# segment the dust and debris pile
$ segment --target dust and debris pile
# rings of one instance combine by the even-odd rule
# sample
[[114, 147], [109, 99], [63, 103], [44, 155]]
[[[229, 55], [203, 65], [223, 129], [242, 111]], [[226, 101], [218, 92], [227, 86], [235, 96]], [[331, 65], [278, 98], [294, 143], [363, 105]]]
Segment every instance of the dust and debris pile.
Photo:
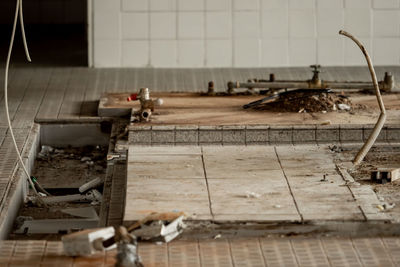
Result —
[[280, 94], [278, 97], [271, 101], [259, 105], [253, 108], [259, 110], [268, 110], [280, 112], [306, 112], [310, 113], [319, 112], [328, 112], [340, 110], [350, 111], [358, 107], [351, 102], [349, 98], [343, 95], [332, 92], [298, 91], [292, 91], [284, 94]]

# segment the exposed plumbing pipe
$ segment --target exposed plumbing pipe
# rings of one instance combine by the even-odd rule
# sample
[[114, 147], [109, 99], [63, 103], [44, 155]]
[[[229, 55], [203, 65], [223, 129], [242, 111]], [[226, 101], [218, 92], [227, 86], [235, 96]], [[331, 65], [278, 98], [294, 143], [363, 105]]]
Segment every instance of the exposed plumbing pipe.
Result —
[[381, 96], [375, 71], [369, 55], [367, 51], [363, 45], [352, 35], [344, 30], [339, 30], [339, 34], [343, 35], [349, 38], [355, 42], [359, 47], [363, 53], [366, 59], [371, 76], [372, 80], [374, 86], [377, 99], [381, 113], [377, 122], [374, 127], [372, 132], [363, 146], [357, 154], [353, 161], [353, 165], [358, 165], [362, 161], [373, 145], [381, 131], [386, 119], [386, 112], [382, 97]]

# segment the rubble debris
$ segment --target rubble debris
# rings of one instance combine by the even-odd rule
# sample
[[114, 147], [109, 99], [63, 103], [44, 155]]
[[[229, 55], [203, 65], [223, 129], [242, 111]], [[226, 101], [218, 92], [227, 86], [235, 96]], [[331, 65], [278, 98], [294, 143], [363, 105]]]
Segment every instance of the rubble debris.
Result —
[[89, 229], [62, 236], [62, 240], [65, 254], [68, 256], [86, 256], [94, 254], [94, 253], [115, 248], [116, 247], [115, 243], [110, 244], [103, 242], [115, 236], [115, 232], [114, 227], [106, 227], [108, 228], [93, 229]]
[[218, 235], [214, 236], [214, 239], [218, 239], [222, 238], [222, 235], [220, 234], [216, 234]]
[[327, 178], [328, 175], [326, 174], [324, 174], [322, 179], [319, 181], [323, 182], [327, 182], [328, 181]]
[[115, 236], [115, 238], [117, 245], [117, 255], [116, 257], [117, 261], [115, 267], [143, 267], [143, 263], [142, 265], [140, 257], [138, 254], [138, 248], [137, 240], [135, 236], [128, 233], [127, 229], [123, 226], [120, 226]]
[[384, 205], [380, 205], [380, 204], [376, 206], [380, 211], [384, 211], [386, 209], [382, 206]]
[[261, 101], [257, 103], [257, 101], [244, 106], [246, 108], [252, 108], [256, 110], [269, 110], [279, 112], [313, 113], [318, 112], [329, 112], [336, 111], [339, 104], [345, 105], [344, 107], [354, 107], [350, 100], [350, 99], [343, 95], [332, 92], [328, 90], [297, 89], [295, 90], [285, 92], [265, 98]]
[[90, 189], [98, 187], [103, 184], [103, 182], [101, 178], [97, 177], [96, 178], [86, 183], [79, 187], [79, 192], [83, 193], [84, 192], [88, 191]]
[[42, 197], [43, 202], [47, 204], [51, 204], [65, 202], [83, 202], [88, 201], [89, 198], [85, 195], [77, 194], [72, 194], [74, 195], [55, 196]]
[[128, 232], [132, 232], [136, 236], [141, 239], [155, 241], [169, 242], [174, 239], [180, 234], [181, 234], [186, 225], [182, 222], [186, 215], [182, 212], [169, 212], [165, 213], [153, 213], [147, 216], [143, 219], [128, 227]]
[[149, 225], [143, 225], [138, 229], [134, 230], [132, 233], [139, 238], [143, 240], [148, 240], [156, 242], [163, 242], [167, 243], [174, 239], [183, 232], [183, 229], [187, 226], [183, 222], [184, 216], [181, 216], [169, 223], [160, 220], [158, 221], [154, 221]]
[[255, 192], [246, 191], [245, 194], [247, 198], [260, 198], [261, 196], [262, 195]]
[[384, 206], [385, 210], [389, 210], [394, 208], [396, 205], [395, 203], [385, 203]]
[[337, 108], [340, 110], [350, 111], [351, 109], [351, 108], [348, 104], [340, 103], [338, 105], [337, 103]]
[[92, 161], [90, 157], [84, 156], [86, 157], [82, 157], [81, 159], [81, 163], [82, 162]]
[[96, 211], [93, 207], [84, 207], [80, 208], [72, 208], [62, 209], [61, 212], [77, 217], [95, 219], [99, 219], [98, 215]]
[[69, 231], [80, 229], [92, 229], [98, 226], [98, 219], [85, 218], [81, 218], [77, 219], [65, 218], [67, 219], [31, 219], [33, 220], [26, 219], [20, 227], [14, 229], [14, 234], [57, 234], [71, 232]]
[[160, 236], [165, 240], [163, 241], [167, 243], [169, 242], [177, 237], [177, 236], [183, 232], [183, 230], [186, 226], [183, 222], [184, 216], [181, 216], [175, 220], [167, 225], [162, 225]]
[[42, 159], [47, 159], [52, 152], [54, 152], [54, 148], [50, 146], [44, 145], [41, 147], [41, 151], [38, 153], [38, 157]]
[[37, 180], [37, 178], [33, 176], [30, 176], [31, 179], [36, 189], [40, 194], [40, 196], [50, 196], [51, 194], [44, 189], [39, 183]]
[[387, 211], [392, 209], [397, 205], [394, 203], [386, 203], [386, 202], [382, 204], [378, 204], [376, 207], [382, 212]]
[[[83, 195], [84, 194], [61, 195], [63, 196], [51, 196], [43, 197], [42, 199], [45, 204], [52, 204], [66, 202], [91, 202], [92, 205], [95, 205], [101, 203], [102, 199], [102, 194], [96, 189], [92, 189]], [[35, 202], [35, 198], [32, 198], [32, 202]]]
[[102, 194], [96, 189], [92, 189], [85, 195], [89, 201], [90, 199], [91, 201], [91, 205], [96, 205], [102, 202]]
[[184, 212], [174, 212], [176, 211], [172, 212], [158, 213], [154, 212], [150, 214], [141, 220], [135, 223], [128, 227], [128, 232], [130, 232], [138, 228], [142, 225], [152, 221], [171, 221], [175, 220], [181, 216], [186, 216]]
[[373, 170], [371, 173], [371, 180], [378, 183], [385, 184], [388, 182], [392, 182], [400, 178], [400, 168], [391, 168], [393, 169], [385, 168], [378, 168], [377, 170]]
[[343, 151], [343, 148], [336, 145], [329, 145], [328, 147], [332, 152], [339, 153]]

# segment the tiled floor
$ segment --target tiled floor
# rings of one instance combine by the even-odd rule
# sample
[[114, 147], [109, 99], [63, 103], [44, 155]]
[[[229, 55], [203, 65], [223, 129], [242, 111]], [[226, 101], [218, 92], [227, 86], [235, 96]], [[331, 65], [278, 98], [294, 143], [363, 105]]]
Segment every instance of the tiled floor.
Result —
[[[192, 220], [239, 221], [284, 222], [327, 221], [365, 221], [369, 219], [369, 213], [373, 213], [375, 219], [387, 220], [387, 216], [377, 209], [379, 202], [376, 195], [368, 185], [361, 185], [355, 189], [348, 186], [334, 164], [334, 154], [326, 145], [287, 145], [285, 146], [185, 146], [163, 147], [129, 146], [127, 188], [124, 221], [128, 222], [141, 219], [150, 212], [161, 212], [184, 211]], [[364, 201], [363, 206], [357, 201]]]
[[[249, 266], [335, 266], [339, 267], [346, 266], [400, 266], [400, 238], [394, 238], [305, 238], [260, 238], [258, 239], [239, 239], [231, 240], [227, 239], [200, 241], [175, 241], [169, 244], [159, 245], [148, 243], [139, 243], [139, 252], [145, 267], [166, 266], [176, 267], [183, 266], [227, 267], [239, 266], [244, 267]], [[101, 253], [88, 257], [69, 257], [63, 256], [62, 242], [40, 241], [0, 241], [0, 266], [56, 266], [60, 267], [95, 266], [114, 266], [116, 250]]]

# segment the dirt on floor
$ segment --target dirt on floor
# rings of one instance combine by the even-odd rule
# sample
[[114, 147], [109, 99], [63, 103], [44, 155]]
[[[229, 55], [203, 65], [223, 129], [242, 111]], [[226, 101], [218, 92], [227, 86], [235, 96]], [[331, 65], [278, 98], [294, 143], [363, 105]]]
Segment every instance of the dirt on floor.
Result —
[[[384, 212], [395, 215], [396, 218], [400, 218], [400, 179], [384, 184], [378, 183], [371, 180], [371, 172], [379, 168], [400, 168], [400, 147], [396, 146], [390, 147], [374, 147], [367, 155], [361, 164], [354, 169], [349, 171], [349, 172], [356, 181], [362, 184], [371, 185], [381, 202], [386, 203], [388, 208]], [[344, 151], [342, 152], [347, 159], [352, 159], [359, 150], [355, 149], [354, 150]]]
[[[310, 112], [305, 109], [302, 113], [298, 113], [301, 109], [296, 101], [290, 104], [289, 108], [294, 105], [293, 112], [285, 112], [270, 110], [257, 110], [250, 108], [244, 110], [243, 106], [250, 103], [261, 99], [267, 96], [259, 95], [205, 96], [198, 93], [152, 93], [151, 98], [162, 98], [164, 101], [163, 105], [155, 108], [151, 121], [144, 125], [267, 125], [279, 125], [312, 124], [316, 125], [327, 124], [369, 124], [377, 120], [380, 112], [377, 103], [375, 95], [344, 91], [344, 92], [336, 92], [336, 97], [331, 99], [329, 103], [336, 101], [345, 103], [350, 102], [350, 111], [329, 112], [324, 106], [320, 107], [321, 112]], [[115, 112], [117, 113], [124, 109], [129, 115], [132, 109], [137, 110], [141, 107], [138, 101], [127, 102], [128, 93], [109, 93], [103, 95], [99, 109], [109, 113]], [[396, 124], [400, 123], [399, 118], [400, 94], [383, 94], [384, 101], [387, 111], [387, 124]], [[344, 95], [350, 97], [343, 99], [338, 95]]]
[[[80, 194], [79, 187], [89, 181], [97, 177], [104, 181], [107, 165], [106, 161], [107, 149], [99, 146], [95, 147], [90, 146], [79, 148], [56, 148], [43, 146], [41, 151], [37, 156], [34, 167], [33, 175], [44, 189], [53, 196], [60, 196], [76, 194]], [[48, 207], [39, 207], [31, 202], [25, 203], [20, 210], [18, 216], [32, 217], [34, 219], [58, 219], [77, 218], [61, 211], [64, 209], [89, 207], [93, 206], [99, 215], [100, 203], [86, 202], [60, 203], [48, 204]], [[102, 190], [102, 185], [96, 188], [101, 194]]]
[[107, 165], [106, 160], [107, 152], [106, 148], [98, 146], [96, 147], [89, 146], [80, 148], [65, 148], [59, 149], [46, 146], [43, 146], [42, 151], [38, 154], [33, 172], [33, 176], [37, 178], [38, 182], [45, 188], [54, 191], [57, 189], [79, 188], [83, 184], [97, 177], [104, 177]]
[[325, 92], [321, 90], [303, 90], [297, 91], [285, 92], [265, 103], [255, 106], [254, 109], [259, 110], [268, 110], [278, 112], [300, 112], [298, 113], [306, 112], [310, 113], [319, 112], [346, 111], [353, 112], [357, 109], [365, 109], [365, 106], [358, 104], [353, 104], [349, 97], [343, 94], [339, 94], [334, 92]]

